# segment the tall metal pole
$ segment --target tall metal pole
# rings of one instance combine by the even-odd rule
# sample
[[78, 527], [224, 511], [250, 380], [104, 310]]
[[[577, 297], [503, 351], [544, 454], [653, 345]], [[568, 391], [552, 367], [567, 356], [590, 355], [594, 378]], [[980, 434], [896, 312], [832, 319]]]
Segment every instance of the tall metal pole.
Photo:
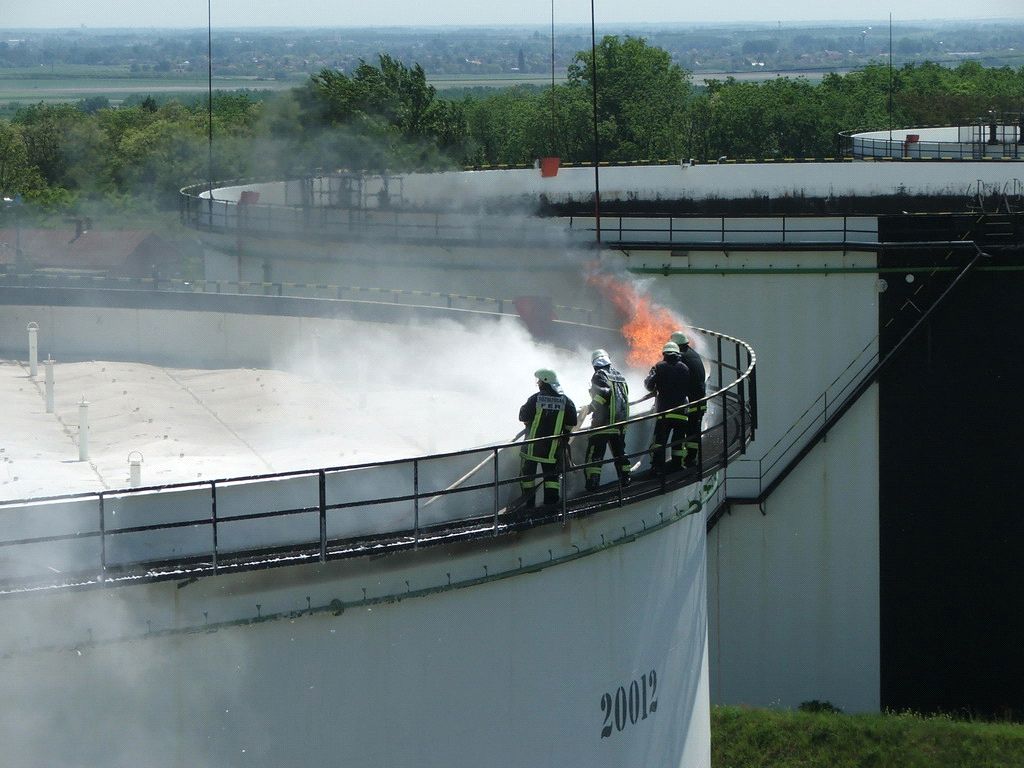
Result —
[[593, 151], [594, 185], [595, 189], [594, 204], [596, 242], [601, 243], [600, 208], [599, 173], [599, 164], [600, 160], [598, 139], [597, 76], [596, 40], [594, 0], [590, 0], [591, 11], [592, 53], [592, 94], [593, 116]]
[[210, 223], [212, 227], [213, 201], [213, 127], [212, 88], [212, 0], [208, 0], [208, 192], [210, 216]]
[[555, 17], [555, 9], [554, 0], [551, 0], [551, 136], [550, 153], [553, 157], [557, 154], [556, 143], [557, 128], [556, 123], [555, 71], [555, 33], [554, 29]]
[[888, 115], [890, 152], [891, 150], [893, 119], [893, 56], [892, 33], [892, 15], [890, 12], [889, 17], [889, 45], [888, 68], [889, 82], [888, 105]]

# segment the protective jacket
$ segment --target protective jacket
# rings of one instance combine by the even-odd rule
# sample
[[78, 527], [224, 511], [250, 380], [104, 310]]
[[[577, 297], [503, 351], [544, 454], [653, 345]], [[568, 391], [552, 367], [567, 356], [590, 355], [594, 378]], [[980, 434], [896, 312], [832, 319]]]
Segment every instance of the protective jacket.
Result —
[[706, 373], [700, 354], [688, 345], [681, 348], [681, 358], [689, 371], [688, 400], [693, 402], [706, 396], [706, 387], [705, 383]]
[[619, 432], [622, 428], [614, 425], [629, 418], [628, 385], [623, 375], [611, 365], [595, 368], [590, 387], [592, 419], [592, 427], [609, 427], [602, 432]]
[[[650, 372], [644, 381], [645, 388], [649, 391], [656, 393], [656, 410], [660, 412], [672, 409], [687, 403], [690, 383], [690, 371], [680, 358], [671, 355], [651, 368]], [[686, 418], [681, 412], [678, 418]]]
[[[526, 424], [526, 440], [545, 437], [557, 438], [572, 431], [577, 423], [577, 414], [575, 405], [567, 396], [547, 384], [542, 384], [538, 392], [530, 396], [519, 412], [519, 420]], [[547, 464], [554, 464], [558, 457], [560, 439], [551, 439], [525, 444], [520, 452], [523, 458]]]

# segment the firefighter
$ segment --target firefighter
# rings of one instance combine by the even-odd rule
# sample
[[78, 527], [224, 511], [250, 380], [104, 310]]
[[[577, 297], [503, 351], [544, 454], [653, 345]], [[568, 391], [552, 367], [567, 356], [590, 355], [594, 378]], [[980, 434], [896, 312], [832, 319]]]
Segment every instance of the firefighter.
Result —
[[665, 344], [662, 351], [663, 360], [652, 367], [644, 382], [645, 389], [656, 394], [656, 411], [663, 414], [656, 420], [652, 447], [652, 464], [656, 473], [666, 472], [665, 457], [665, 447], [670, 447], [671, 460], [668, 466], [669, 471], [681, 469], [685, 453], [685, 432], [688, 419], [683, 407], [688, 401], [690, 374], [686, 365], [682, 362], [678, 344], [670, 341]]
[[604, 459], [606, 447], [610, 447], [615, 461], [615, 467], [619, 480], [623, 486], [630, 485], [631, 464], [625, 453], [624, 425], [619, 424], [629, 418], [628, 386], [624, 376], [612, 366], [608, 353], [602, 349], [592, 351], [591, 357], [594, 370], [590, 386], [592, 421], [592, 427], [600, 429], [589, 436], [587, 448], [585, 473], [587, 490], [596, 490], [600, 484], [602, 465], [589, 466]]
[[[540, 369], [535, 372], [539, 392], [532, 395], [520, 409], [519, 418], [526, 426], [526, 442], [521, 450], [521, 488], [526, 499], [525, 506], [531, 509], [534, 505], [535, 475], [539, 464], [543, 477], [543, 505], [555, 505], [560, 499], [560, 475], [563, 471], [565, 447], [568, 435], [577, 424], [577, 412], [574, 403], [564, 394], [554, 371], [547, 369]], [[535, 438], [550, 438], [531, 442]]]
[[[705, 380], [706, 376], [705, 368], [700, 354], [690, 346], [688, 337], [684, 331], [677, 331], [671, 335], [670, 340], [679, 346], [681, 359], [689, 370], [688, 401], [694, 404], [706, 396]], [[689, 406], [685, 411], [687, 418], [684, 467], [697, 467], [699, 454], [701, 448], [702, 420], [707, 408], [706, 401], [698, 404]]]

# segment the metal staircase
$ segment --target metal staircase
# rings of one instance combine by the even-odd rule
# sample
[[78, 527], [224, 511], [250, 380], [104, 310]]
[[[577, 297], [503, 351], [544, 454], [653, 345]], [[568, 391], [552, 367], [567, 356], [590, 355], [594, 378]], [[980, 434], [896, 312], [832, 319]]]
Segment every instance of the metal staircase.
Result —
[[[868, 357], [867, 362], [859, 362], [871, 342], [834, 383], [838, 383], [844, 375], [852, 371], [853, 375], [829, 401], [829, 391], [824, 392], [765, 454], [766, 459], [776, 448], [780, 457], [786, 457], [784, 461], [763, 459], [757, 463], [759, 475], [739, 479], [756, 481], [758, 492], [748, 494], [728, 494], [722, 504], [710, 512], [707, 519], [707, 531], [711, 531], [733, 505], [757, 505], [765, 515], [763, 504], [800, 463], [843, 417], [880, 376], [888, 366], [903, 350], [926, 322], [982, 259], [989, 256], [975, 241], [964, 239], [963, 246], [974, 246], [974, 255], [959, 270], [942, 292], [927, 308], [919, 308], [921, 314], [884, 356], [879, 358], [877, 353]], [[990, 225], [1001, 234], [1007, 229], [1005, 222], [998, 218], [994, 224], [986, 223], [991, 214], [982, 215], [966, 235], [981, 233]], [[1020, 242], [1016, 217], [1010, 217], [1016, 242]], [[821, 409], [821, 414], [807, 416], [817, 409]]]

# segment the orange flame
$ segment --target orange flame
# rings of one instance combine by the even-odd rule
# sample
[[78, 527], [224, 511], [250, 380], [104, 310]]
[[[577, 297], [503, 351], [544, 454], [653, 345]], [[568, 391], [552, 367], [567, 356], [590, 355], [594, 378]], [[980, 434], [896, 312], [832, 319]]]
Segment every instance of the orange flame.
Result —
[[643, 295], [631, 284], [610, 275], [590, 273], [587, 278], [588, 283], [597, 287], [619, 312], [624, 319], [621, 332], [628, 345], [626, 363], [635, 368], [642, 368], [660, 361], [663, 347], [673, 332], [685, 329], [682, 321], [668, 309], [655, 303], [648, 297]]

